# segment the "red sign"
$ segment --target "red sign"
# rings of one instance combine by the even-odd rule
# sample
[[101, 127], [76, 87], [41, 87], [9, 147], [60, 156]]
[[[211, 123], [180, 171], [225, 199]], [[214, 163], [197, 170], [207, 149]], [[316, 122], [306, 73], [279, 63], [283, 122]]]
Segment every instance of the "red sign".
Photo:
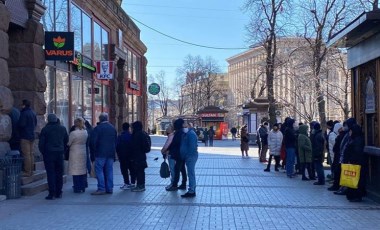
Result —
[[198, 115], [201, 117], [223, 117], [225, 116], [221, 113], [203, 113]]
[[129, 79], [128, 79], [126, 83], [126, 90], [127, 94], [132, 95], [142, 96], [141, 95], [141, 84], [139, 82]]
[[97, 79], [102, 80], [109, 80], [113, 79], [114, 62], [112, 61], [96, 61], [96, 73]]

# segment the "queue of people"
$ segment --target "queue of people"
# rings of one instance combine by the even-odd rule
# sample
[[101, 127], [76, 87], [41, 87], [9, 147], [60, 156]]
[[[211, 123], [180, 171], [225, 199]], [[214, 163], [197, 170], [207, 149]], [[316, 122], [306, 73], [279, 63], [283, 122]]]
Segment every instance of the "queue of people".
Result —
[[[280, 166], [279, 162], [282, 155], [282, 161], [288, 178], [295, 178], [298, 174], [302, 176], [302, 181], [317, 180], [312, 184], [317, 185], [325, 185], [326, 181], [325, 172], [323, 167], [323, 163], [325, 159], [325, 149], [327, 149], [328, 162], [331, 166], [331, 173], [327, 177], [332, 185], [327, 189], [337, 195], [346, 195], [347, 199], [352, 202], [360, 202], [366, 194], [365, 181], [368, 165], [368, 161], [364, 153], [364, 138], [361, 127], [357, 124], [355, 118], [348, 118], [343, 124], [338, 121], [329, 121], [327, 124], [327, 130], [324, 134], [318, 122], [312, 122], [308, 125], [302, 123], [296, 124], [294, 119], [290, 118], [286, 118], [284, 124], [274, 124], [272, 129], [268, 135], [269, 160], [267, 166], [264, 171], [269, 173], [272, 159], [275, 158], [275, 171], [279, 171]], [[349, 164], [360, 165], [360, 177], [357, 189], [340, 186], [341, 168], [342, 164]], [[263, 162], [264, 156], [260, 154], [260, 162]], [[264, 130], [258, 136], [263, 137]], [[264, 140], [260, 137], [260, 141]]]

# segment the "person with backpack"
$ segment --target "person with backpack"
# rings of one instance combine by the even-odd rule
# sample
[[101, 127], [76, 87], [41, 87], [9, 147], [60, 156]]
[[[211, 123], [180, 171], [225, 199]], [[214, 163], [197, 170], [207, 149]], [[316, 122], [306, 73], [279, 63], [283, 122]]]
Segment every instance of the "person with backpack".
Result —
[[148, 168], [146, 153], [150, 152], [151, 146], [151, 141], [149, 135], [143, 131], [143, 125], [141, 121], [135, 121], [132, 125], [131, 149], [131, 162], [133, 169], [136, 174], [136, 187], [131, 189], [132, 192], [141, 192], [145, 191], [145, 168]]

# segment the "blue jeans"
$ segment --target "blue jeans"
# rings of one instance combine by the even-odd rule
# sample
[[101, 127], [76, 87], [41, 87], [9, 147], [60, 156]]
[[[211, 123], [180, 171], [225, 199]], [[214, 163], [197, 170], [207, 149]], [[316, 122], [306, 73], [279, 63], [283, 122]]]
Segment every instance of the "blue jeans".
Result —
[[113, 190], [113, 167], [114, 159], [112, 158], [96, 158], [95, 161], [95, 172], [97, 177], [98, 183], [98, 190], [101, 191], [112, 192]]
[[295, 148], [286, 148], [286, 170], [287, 176], [292, 176], [294, 173], [295, 155]]
[[319, 161], [314, 161], [315, 170], [316, 170], [318, 178], [318, 182], [322, 184], [326, 183], [325, 182], [325, 178], [323, 166], [322, 162], [318, 160]]
[[193, 193], [195, 193], [196, 189], [196, 184], [195, 169], [195, 165], [197, 161], [198, 157], [198, 154], [194, 154], [196, 155], [186, 157], [185, 162], [187, 168], [187, 172], [189, 180], [189, 187], [188, 192]]
[[175, 161], [171, 156], [170, 154], [168, 157], [169, 168], [170, 170], [171, 180], [171, 184], [173, 184], [175, 175]]

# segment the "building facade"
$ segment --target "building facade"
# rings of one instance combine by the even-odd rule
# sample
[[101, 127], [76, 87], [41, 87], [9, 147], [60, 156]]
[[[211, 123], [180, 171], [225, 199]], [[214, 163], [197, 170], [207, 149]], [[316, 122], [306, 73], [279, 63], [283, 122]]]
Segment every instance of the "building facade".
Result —
[[[277, 55], [274, 80], [274, 91], [277, 108], [278, 119], [282, 119], [288, 116], [293, 117], [300, 121], [309, 121], [318, 119], [318, 107], [316, 103], [316, 92], [314, 88], [311, 60], [312, 53], [304, 38], [280, 38], [277, 44]], [[267, 97], [265, 66], [266, 64], [266, 56], [264, 47], [260, 46], [256, 46], [244, 52], [227, 59], [229, 65], [228, 69], [229, 83], [232, 93], [232, 104], [236, 107], [244, 107], [245, 104], [249, 104], [253, 99], [258, 98]], [[340, 52], [336, 52], [329, 56], [321, 71], [322, 80], [322, 86], [327, 106], [327, 119], [340, 120], [346, 116], [341, 108], [342, 100], [350, 93], [345, 91], [344, 79], [350, 80], [349, 75], [346, 68], [337, 66], [338, 57], [345, 60], [345, 54]]]
[[[0, 82], [1, 107], [0, 114], [2, 122], [8, 124], [1, 131], [0, 149], [2, 153], [9, 150], [8, 141], [12, 131], [11, 123], [8, 114], [13, 107], [20, 108], [22, 99], [29, 99], [38, 116], [38, 122], [37, 135], [45, 124], [45, 118], [48, 113], [55, 113], [68, 130], [76, 117], [85, 117], [92, 125], [96, 125], [98, 115], [102, 112], [109, 112], [110, 120], [120, 131], [123, 122], [141, 120], [146, 127], [147, 116], [146, 107], [147, 102], [146, 89], [146, 69], [147, 61], [145, 55], [147, 48], [140, 39], [140, 30], [128, 16], [121, 7], [121, 1], [111, 0], [96, 0], [92, 1], [78, 0], [25, 0], [23, 1], [0, 1], [0, 69], [2, 76]], [[44, 31], [74, 32], [74, 61], [49, 61], [45, 59], [43, 46], [45, 45]], [[107, 80], [98, 79], [95, 74], [96, 68], [96, 61], [113, 61], [113, 79]]]

